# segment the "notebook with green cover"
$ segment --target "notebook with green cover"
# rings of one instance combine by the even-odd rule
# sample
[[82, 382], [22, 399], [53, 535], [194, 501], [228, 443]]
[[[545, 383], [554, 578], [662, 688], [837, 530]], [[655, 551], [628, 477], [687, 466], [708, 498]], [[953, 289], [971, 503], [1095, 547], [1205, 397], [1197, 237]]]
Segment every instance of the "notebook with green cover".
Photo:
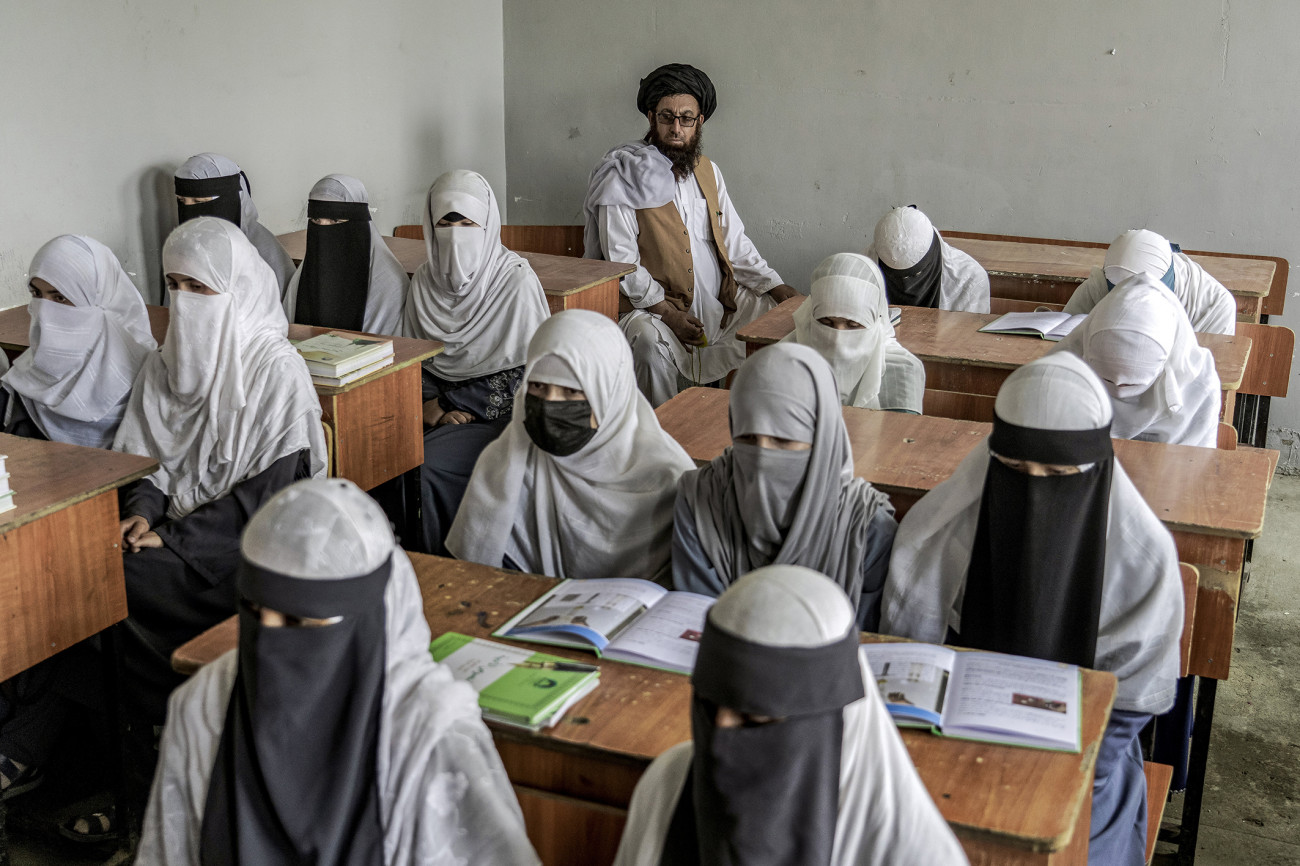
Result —
[[455, 679], [469, 683], [479, 694], [479, 704], [486, 719], [535, 730], [555, 724], [568, 708], [598, 686], [599, 670], [582, 672], [532, 668], [519, 666], [530, 663], [570, 663], [569, 659], [519, 648], [454, 632], [448, 632], [435, 639], [429, 647], [434, 660], [449, 667]]

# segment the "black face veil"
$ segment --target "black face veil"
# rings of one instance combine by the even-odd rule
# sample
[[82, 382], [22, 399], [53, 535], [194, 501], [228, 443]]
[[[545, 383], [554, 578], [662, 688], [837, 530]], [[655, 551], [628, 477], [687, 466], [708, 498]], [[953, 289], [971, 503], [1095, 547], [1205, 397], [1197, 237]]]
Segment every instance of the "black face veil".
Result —
[[201, 216], [212, 216], [224, 219], [242, 228], [241, 182], [247, 182], [245, 175], [241, 172], [233, 175], [205, 178], [173, 178], [176, 196], [199, 198], [215, 197], [210, 201], [191, 204], [177, 204], [179, 224]]
[[371, 232], [369, 205], [364, 202], [313, 201], [308, 202], [308, 217], [346, 220], [332, 225], [308, 224], [306, 250], [298, 286], [294, 323], [349, 330], [363, 330], [370, 278]]
[[895, 269], [876, 259], [885, 281], [888, 304], [938, 308], [942, 279], [942, 245], [939, 235], [935, 233], [931, 246], [922, 259], [910, 268]]

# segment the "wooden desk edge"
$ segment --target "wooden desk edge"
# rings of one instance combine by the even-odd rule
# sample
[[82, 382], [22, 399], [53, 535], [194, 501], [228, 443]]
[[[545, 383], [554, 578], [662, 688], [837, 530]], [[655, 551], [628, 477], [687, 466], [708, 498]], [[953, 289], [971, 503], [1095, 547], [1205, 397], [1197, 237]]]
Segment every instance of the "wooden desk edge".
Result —
[[[0, 536], [55, 512], [88, 500], [108, 491], [117, 489], [151, 474], [159, 468], [158, 462], [141, 457], [139, 459], [149, 461], [146, 466], [121, 476], [111, 482], [107, 482], [69, 499], [61, 500], [9, 521], [0, 516]], [[23, 491], [17, 490], [14, 496], [20, 496]]]

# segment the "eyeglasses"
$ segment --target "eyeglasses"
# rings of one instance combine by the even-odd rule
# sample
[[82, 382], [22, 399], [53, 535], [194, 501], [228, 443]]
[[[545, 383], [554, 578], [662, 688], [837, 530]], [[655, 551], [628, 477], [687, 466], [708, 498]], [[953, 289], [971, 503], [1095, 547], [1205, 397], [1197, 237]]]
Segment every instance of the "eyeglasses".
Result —
[[656, 118], [659, 123], [665, 126], [671, 127], [675, 121], [680, 123], [683, 128], [693, 128], [700, 118], [695, 115], [686, 114], [680, 115], [676, 115], [668, 111], [662, 111], [657, 114]]

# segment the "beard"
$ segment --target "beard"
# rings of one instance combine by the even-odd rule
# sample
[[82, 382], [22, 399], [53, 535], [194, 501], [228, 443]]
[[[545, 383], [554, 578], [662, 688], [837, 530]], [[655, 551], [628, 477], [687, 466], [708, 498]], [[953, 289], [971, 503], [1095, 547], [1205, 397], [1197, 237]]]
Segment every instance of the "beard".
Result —
[[673, 175], [677, 181], [683, 180], [693, 172], [702, 154], [702, 126], [697, 126], [689, 144], [682, 146], [670, 145], [659, 136], [656, 124], [652, 124], [646, 139], [652, 144], [671, 161]]

